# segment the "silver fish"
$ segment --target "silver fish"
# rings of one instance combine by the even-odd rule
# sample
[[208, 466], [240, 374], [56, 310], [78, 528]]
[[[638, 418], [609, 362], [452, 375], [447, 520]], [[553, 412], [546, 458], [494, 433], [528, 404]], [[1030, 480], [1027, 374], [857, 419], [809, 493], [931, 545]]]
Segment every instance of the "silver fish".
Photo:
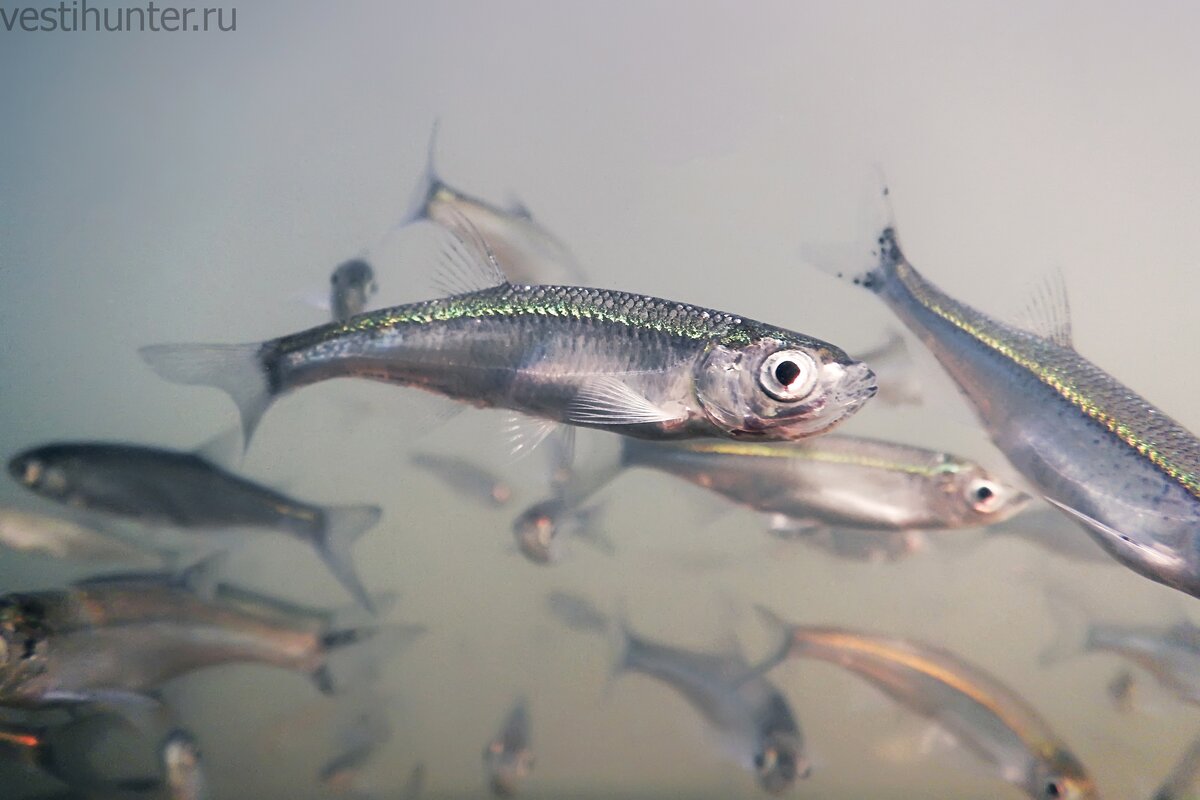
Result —
[[1029, 330], [1001, 322], [951, 298], [919, 274], [902, 253], [893, 227], [887, 226], [878, 237], [877, 266], [853, 280], [877, 294], [930, 349], [966, 396], [993, 442], [1025, 478], [1054, 505], [1084, 526], [1111, 556], [1142, 575], [1195, 596], [1200, 595], [1200, 441], [1171, 418], [1077, 353], [1073, 346], [1065, 291], [1045, 291]]
[[1076, 757], [1023, 698], [991, 676], [948, 651], [911, 640], [859, 632], [843, 628], [790, 625], [779, 620], [772, 612], [759, 608], [767, 622], [783, 631], [788, 644], [786, 656], [826, 661], [863, 678], [903, 706], [938, 723], [965, 748], [994, 767], [998, 774], [1036, 800], [1098, 798], [1097, 790]]
[[0, 544], [18, 551], [43, 554], [55, 558], [103, 562], [114, 561], [142, 567], [161, 566], [170, 559], [169, 554], [131, 543], [100, 528], [83, 524], [59, 517], [0, 505]]
[[779, 794], [790, 788], [798, 778], [807, 778], [812, 768], [804, 754], [803, 735], [786, 699], [764, 676], [764, 669], [750, 665], [740, 653], [715, 653], [695, 652], [648, 641], [638, 636], [622, 623], [623, 652], [616, 672], [636, 672], [659, 680], [681, 694], [736, 751], [744, 766], [753, 770], [760, 787], [768, 793]]
[[642, 438], [722, 437], [796, 439], [823, 433], [858, 410], [876, 392], [870, 368], [848, 357], [842, 350], [817, 339], [726, 313], [629, 293], [567, 286], [513, 285], [506, 280], [481, 242], [456, 239], [444, 255], [473, 277], [462, 282], [463, 294], [376, 311], [273, 340], [240, 345], [161, 345], [142, 348], [141, 354], [162, 377], [179, 383], [217, 386], [230, 394], [239, 408], [246, 439], [273, 400], [294, 389], [334, 378], [355, 377], [420, 388], [481, 407], [507, 408], [549, 422], [602, 429]]
[[513, 494], [512, 487], [500, 477], [470, 461], [461, 458], [430, 453], [416, 453], [411, 458], [411, 463], [432, 473], [461, 495], [467, 498], [480, 501], [495, 506], [503, 506], [511, 500]]
[[202, 667], [235, 662], [259, 662], [311, 675], [324, 692], [333, 690], [327, 659], [332, 650], [371, 639], [380, 631], [373, 626], [335, 628], [324, 611], [286, 616], [278, 611], [255, 613], [242, 606], [204, 597], [203, 582], [153, 575], [115, 576], [83, 582], [64, 590], [11, 594], [0, 597], [0, 705], [27, 707], [88, 702], [112, 698], [131, 702], [169, 679]]
[[488, 784], [493, 794], [500, 796], [510, 796], [516, 793], [533, 768], [535, 759], [531, 748], [529, 715], [526, 699], [519, 698], [507, 716], [497, 736], [488, 743], [483, 752], [483, 758]]
[[803, 442], [645, 442], [630, 440], [623, 442], [622, 460], [625, 467], [648, 467], [676, 476], [752, 509], [814, 526], [870, 531], [944, 530], [995, 524], [1021, 511], [1031, 498], [1014, 488], [1006, 485], [973, 462], [945, 453], [863, 437], [832, 434]]
[[512, 282], [522, 284], [580, 284], [586, 281], [584, 272], [566, 245], [550, 231], [536, 221], [524, 204], [514, 203], [510, 208], [504, 208], [465, 193], [447, 184], [436, 171], [435, 158], [437, 126], [430, 137], [423, 177], [415, 190], [413, 201], [405, 222], [427, 220], [453, 231], [465, 220], [476, 229], [506, 270]]
[[1200, 795], [1200, 737], [1197, 737], [1188, 747], [1164, 781], [1153, 794], [1152, 800], [1196, 800]]
[[335, 321], [342, 322], [366, 310], [369, 300], [378, 290], [373, 270], [368, 262], [359, 257], [345, 262], [338, 266], [331, 275], [330, 308]]
[[212, 531], [230, 528], [268, 529], [288, 534], [312, 545], [337, 580], [368, 610], [373, 604], [354, 567], [350, 549], [357, 538], [377, 523], [381, 512], [377, 506], [322, 507], [302, 502], [234, 474], [210, 462], [202, 454], [122, 444], [94, 443], [58, 443], [27, 450], [10, 459], [9, 471], [23, 486], [51, 500], [148, 524], [161, 524], [189, 530]]

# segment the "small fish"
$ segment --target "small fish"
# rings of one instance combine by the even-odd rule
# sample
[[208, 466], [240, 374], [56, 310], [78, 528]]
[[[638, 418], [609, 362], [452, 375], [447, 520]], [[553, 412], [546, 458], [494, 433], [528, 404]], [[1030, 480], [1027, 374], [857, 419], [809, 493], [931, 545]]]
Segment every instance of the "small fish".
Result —
[[615, 553], [615, 547], [596, 527], [595, 521], [600, 511], [599, 507], [576, 508], [568, 506], [561, 498], [554, 497], [530, 506], [513, 521], [512, 529], [519, 551], [531, 562], [544, 565], [557, 562], [561, 559], [560, 535], [574, 536], [589, 543], [609, 555]]
[[427, 220], [453, 231], [465, 220], [476, 229], [500, 262], [504, 265], [512, 281], [519, 284], [579, 284], [586, 281], [586, 276], [567, 246], [551, 232], [536, 221], [524, 204], [514, 203], [510, 208], [503, 208], [465, 193], [447, 184], [436, 171], [435, 158], [437, 129], [435, 125], [430, 137], [424, 174], [416, 189], [406, 223]]
[[1193, 434], [1074, 350], [1065, 291], [1059, 286], [1048, 288], [1035, 299], [1027, 329], [996, 320], [948, 296], [918, 273], [902, 252], [893, 226], [887, 225], [878, 237], [875, 267], [853, 280], [878, 295], [935, 355], [970, 402], [991, 439], [1015, 467], [1050, 502], [1085, 527], [1113, 558], [1148, 578], [1200, 598], [1200, 443]]
[[[1200, 706], [1200, 627], [1186, 619], [1168, 627], [1103, 624], [1083, 620], [1083, 613], [1057, 594], [1050, 594], [1048, 607], [1056, 632], [1052, 643], [1041, 653], [1040, 660], [1043, 666], [1055, 664], [1067, 658], [1083, 653], [1104, 652], [1117, 655], [1146, 671], [1164, 688], [1181, 701]], [[1130, 675], [1129, 686], [1123, 693], [1131, 700], [1133, 681]]]
[[357, 785], [362, 768], [377, 755], [379, 748], [391, 738], [393, 730], [390, 723], [379, 704], [358, 714], [338, 735], [344, 740], [342, 751], [324, 765], [318, 773], [318, 780], [327, 789], [339, 796], [353, 795], [361, 792]]
[[844, 628], [792, 625], [780, 621], [770, 610], [758, 609], [768, 623], [784, 632], [788, 645], [785, 656], [826, 661], [863, 678], [903, 706], [938, 723], [965, 748], [993, 766], [1002, 778], [1036, 800], [1095, 798], [1100, 796], [1081, 764], [1028, 703], [1002, 683], [948, 651], [911, 640], [859, 632]]
[[1117, 710], [1123, 713], [1130, 713], [1136, 705], [1137, 683], [1132, 670], [1125, 669], [1117, 673], [1107, 686], [1107, 692]]
[[682, 695], [731, 746], [742, 765], [754, 771], [760, 787], [769, 794], [779, 794], [790, 788], [798, 778], [807, 778], [812, 768], [804, 753], [803, 735], [786, 699], [765, 677], [765, 668], [750, 665], [739, 652], [725, 653], [694, 652], [648, 641], [638, 636], [622, 623], [623, 652], [615, 673], [636, 672], [663, 682]]
[[378, 289], [373, 270], [368, 262], [359, 257], [340, 264], [331, 275], [330, 306], [334, 321], [342, 322], [365, 311], [370, 298]]
[[204, 774], [201, 755], [198, 745], [192, 736], [184, 730], [175, 730], [168, 734], [162, 745], [162, 758], [168, 800], [204, 800], [209, 797], [207, 782]]
[[492, 793], [498, 796], [510, 796], [515, 794], [534, 767], [534, 757], [531, 747], [529, 714], [526, 700], [520, 697], [507, 716], [497, 736], [487, 744], [483, 752], [483, 759], [487, 781]]
[[590, 427], [642, 438], [727, 437], [761, 439], [796, 439], [821, 434], [856, 412], [876, 391], [872, 371], [834, 346], [808, 336], [726, 313], [630, 293], [566, 286], [515, 285], [507, 281], [484, 244], [458, 238], [443, 253], [466, 277], [456, 295], [377, 311], [272, 340], [240, 345], [160, 345], [141, 348], [142, 357], [164, 378], [179, 383], [217, 386], [231, 395], [239, 409], [246, 441], [271, 402], [289, 391], [330, 379], [355, 377], [420, 388], [477, 406], [505, 408], [551, 423]]
[[1200, 795], [1200, 737], [1197, 737], [1189, 746], [1163, 782], [1152, 796], [1152, 800], [1196, 800]]
[[365, 608], [371, 609], [371, 600], [355, 571], [350, 548], [358, 537], [377, 523], [381, 512], [377, 506], [322, 507], [299, 501], [239, 476], [209, 461], [204, 454], [122, 444], [94, 443], [56, 443], [21, 452], [8, 463], [11, 475], [28, 489], [51, 500], [152, 525], [166, 525], [181, 529], [207, 531], [235, 528], [268, 529], [288, 534], [312, 545], [334, 576]]
[[169, 559], [169, 555], [130, 543], [99, 528], [82, 524], [63, 518], [0, 505], [0, 544], [18, 551], [42, 554], [54, 558], [101, 562], [119, 562], [142, 567], [161, 566]]
[[498, 507], [506, 504], [511, 500], [513, 493], [512, 488], [506, 481], [487, 470], [465, 459], [429, 453], [417, 453], [410, 458], [413, 464], [434, 474], [462, 496]]
[[607, 631], [610, 623], [609, 616], [595, 607], [591, 601], [584, 597], [568, 592], [553, 590], [546, 595], [546, 604], [551, 613], [569, 628], [577, 632], [598, 633], [602, 634]]
[[752, 509], [816, 527], [874, 531], [944, 530], [995, 524], [1021, 511], [1031, 498], [1003, 483], [973, 462], [946, 453], [861, 437], [832, 434], [803, 442], [647, 442], [624, 440], [621, 460], [626, 467], [648, 467], [678, 477]]
[[[325, 612], [314, 611], [285, 616], [279, 609], [257, 614], [242, 604], [224, 602], [211, 596], [216, 590], [208, 572], [212, 559], [178, 577], [156, 574], [113, 576], [82, 582], [63, 590], [10, 594], [0, 597], [0, 704], [21, 707], [112, 701], [135, 703], [165, 681], [203, 667], [236, 662], [257, 662], [311, 675], [323, 692], [333, 691], [327, 661], [332, 651], [374, 638], [382, 630], [372, 625], [338, 627]], [[259, 599], [259, 606], [273, 605]]]

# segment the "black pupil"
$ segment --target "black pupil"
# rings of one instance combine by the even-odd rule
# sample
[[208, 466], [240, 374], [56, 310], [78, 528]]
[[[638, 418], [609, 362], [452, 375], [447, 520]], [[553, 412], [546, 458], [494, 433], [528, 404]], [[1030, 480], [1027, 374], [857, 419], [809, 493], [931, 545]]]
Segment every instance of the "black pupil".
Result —
[[783, 361], [775, 368], [775, 376], [781, 385], [786, 387], [791, 385], [800, 374], [801, 371], [798, 365], [792, 361]]
[[1049, 797], [1055, 798], [1060, 797], [1060, 789], [1057, 783], [1050, 783], [1047, 787], [1047, 793]]
[[979, 501], [985, 501], [991, 499], [995, 493], [987, 486], [980, 486], [976, 492], [976, 496]]

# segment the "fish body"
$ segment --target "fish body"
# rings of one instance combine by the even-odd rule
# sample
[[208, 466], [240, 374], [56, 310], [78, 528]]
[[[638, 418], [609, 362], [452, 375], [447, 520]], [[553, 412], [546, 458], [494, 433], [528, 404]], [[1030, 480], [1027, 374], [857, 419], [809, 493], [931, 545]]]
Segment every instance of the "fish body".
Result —
[[552, 614], [573, 631], [602, 634], [608, 630], [610, 622], [609, 616], [598, 608], [587, 598], [574, 593], [558, 590], [553, 590], [546, 595], [546, 605]]
[[490, 789], [496, 796], [510, 796], [516, 793], [535, 765], [531, 747], [529, 714], [526, 700], [518, 700], [507, 716], [498, 734], [485, 747], [483, 754], [486, 775]]
[[161, 345], [141, 349], [143, 356], [161, 376], [180, 383], [215, 385], [228, 391], [238, 404], [247, 438], [270, 403], [285, 392], [330, 379], [353, 377], [417, 387], [480, 407], [506, 408], [549, 421], [656, 439], [705, 436], [794, 439], [823, 433], [856, 411], [875, 391], [872, 371], [832, 345], [807, 336], [726, 313], [629, 293], [564, 286], [514, 285], [506, 282], [458, 295], [376, 311], [262, 343], [229, 346]]
[[280, 613], [254, 613], [241, 606], [203, 597], [190, 587], [158, 576], [131, 577], [84, 583], [62, 590], [7, 595], [0, 599], [0, 705], [35, 707], [47, 704], [83, 702], [110, 694], [145, 694], [166, 681], [202, 667], [239, 662], [261, 663], [312, 675], [324, 687], [326, 659], [332, 649], [373, 635], [371, 628], [335, 630], [314, 614], [285, 618]]
[[878, 266], [855, 280], [875, 292], [936, 356], [973, 406], [990, 438], [1024, 477], [1052, 503], [1082, 524], [1109, 554], [1140, 574], [1195, 596], [1200, 596], [1200, 441], [1171, 418], [1078, 353], [1072, 345], [1064, 301], [1050, 314], [1058, 318], [1039, 334], [996, 320], [948, 296], [918, 273], [903, 255], [891, 226], [879, 237]]
[[506, 208], [468, 194], [446, 183], [438, 173], [434, 159], [436, 128], [431, 135], [424, 174], [414, 193], [413, 201], [406, 222], [427, 220], [452, 231], [458, 229], [464, 221], [477, 231], [514, 282], [532, 284], [576, 284], [585, 282], [584, 272], [566, 244], [536, 220], [526, 207], [517, 202]]
[[640, 673], [664, 683], [682, 695], [720, 735], [732, 744], [745, 766], [755, 771], [759, 784], [767, 793], [778, 794], [790, 788], [798, 778], [808, 777], [810, 766], [805, 756], [803, 735], [786, 699], [762, 674], [738, 653], [703, 653], [672, 647], [641, 638], [625, 627], [623, 631], [624, 651], [617, 670]]
[[378, 290], [373, 270], [367, 261], [357, 258], [343, 263], [337, 267], [331, 275], [330, 306], [334, 321], [344, 321], [365, 311], [371, 296]]
[[166, 796], [170, 800], [205, 800], [210, 796], [204, 771], [201, 753], [197, 743], [191, 735], [181, 730], [175, 730], [168, 734], [163, 742], [161, 750], [165, 780]]
[[477, 500], [497, 507], [505, 505], [512, 497], [512, 487], [504, 480], [490, 471], [466, 459], [431, 453], [417, 453], [412, 456], [411, 460], [413, 464], [434, 474], [462, 496], [473, 500]]
[[1200, 705], [1200, 628], [1189, 622], [1182, 622], [1165, 629], [1143, 626], [1126, 626], [1106, 624], [1093, 624], [1089, 626], [1083, 644], [1083, 650], [1087, 652], [1108, 652], [1122, 657], [1142, 668], [1153, 676], [1157, 682], [1181, 700], [1194, 705]]
[[51, 500], [151, 525], [165, 525], [187, 530], [266, 529], [288, 534], [312, 545], [339, 581], [368, 609], [372, 604], [355, 571], [350, 554], [351, 543], [377, 521], [381, 511], [375, 506], [323, 507], [299, 501], [215, 465], [197, 453], [112, 443], [60, 443], [34, 448], [15, 456], [9, 463], [10, 473], [27, 488]]
[[0, 543], [14, 550], [43, 554], [54, 558], [103, 562], [116, 561], [138, 566], [157, 566], [163, 563], [166, 555], [131, 544], [94, 527], [81, 524], [59, 517], [7, 507], [0, 507]]
[[832, 627], [786, 626], [790, 642], [788, 656], [826, 661], [861, 677], [911, 711], [935, 721], [967, 749], [993, 766], [1003, 779], [1023, 789], [1030, 798], [1098, 798], [1098, 793], [1078, 760], [1025, 700], [988, 674], [943, 649], [908, 640]]
[[830, 527], [880, 531], [943, 530], [997, 523], [1023, 510], [1030, 498], [989, 475], [977, 464], [945, 453], [868, 438], [832, 434], [802, 442], [654, 442], [624, 441], [622, 458], [626, 466], [656, 469], [688, 481], [756, 511]]

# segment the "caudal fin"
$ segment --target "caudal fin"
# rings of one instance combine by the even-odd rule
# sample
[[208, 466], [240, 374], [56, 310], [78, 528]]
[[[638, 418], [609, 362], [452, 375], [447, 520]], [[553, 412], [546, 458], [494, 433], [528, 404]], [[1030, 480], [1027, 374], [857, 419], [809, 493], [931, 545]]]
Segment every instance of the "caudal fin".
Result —
[[333, 575], [348, 591], [361, 606], [371, 613], [375, 613], [375, 604], [360, 580], [352, 559], [352, 546], [358, 538], [377, 523], [381, 515], [381, 509], [376, 506], [363, 505], [330, 508], [325, 510], [325, 525], [314, 540], [318, 553]]
[[152, 345], [141, 348], [138, 353], [158, 375], [169, 381], [181, 384], [211, 386], [222, 389], [234, 400], [240, 415], [244, 443], [248, 444], [263, 414], [274, 399], [260, 354], [261, 343], [236, 345], [174, 344]]
[[365, 681], [375, 682], [378, 678], [378, 666], [428, 632], [426, 626], [420, 624], [395, 623], [382, 625], [365, 625], [357, 627], [332, 629], [321, 636], [321, 646], [327, 658], [312, 674], [313, 681], [323, 694], [337, 694], [340, 687], [360, 686]]

